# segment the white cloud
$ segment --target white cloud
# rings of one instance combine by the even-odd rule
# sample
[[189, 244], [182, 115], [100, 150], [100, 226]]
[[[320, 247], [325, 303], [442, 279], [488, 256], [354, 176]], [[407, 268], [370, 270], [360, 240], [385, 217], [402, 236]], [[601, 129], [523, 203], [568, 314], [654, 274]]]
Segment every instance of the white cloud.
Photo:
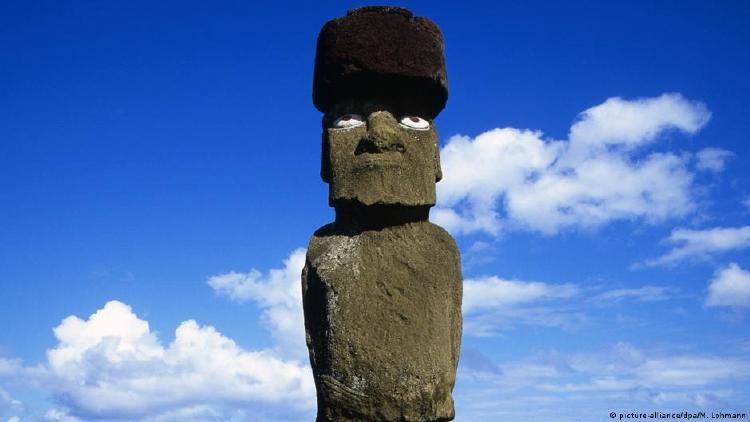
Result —
[[17, 372], [17, 371], [21, 364], [20, 360], [14, 359], [9, 359], [0, 357], [0, 376], [8, 375]]
[[504, 330], [508, 330], [520, 325], [550, 328], [557, 328], [568, 331], [573, 331], [580, 328], [588, 322], [588, 316], [579, 308], [563, 304], [543, 305], [502, 308], [486, 312], [464, 315], [463, 328], [464, 335], [480, 337], [492, 337], [500, 335]]
[[[463, 409], [462, 420], [483, 420], [500, 412], [529, 411], [532, 407], [535, 415], [549, 412], [552, 416], [563, 402], [568, 409], [576, 408], [575, 419], [596, 420], [601, 418], [587, 418], [582, 415], [606, 415], [611, 409], [636, 407], [647, 408], [652, 404], [703, 407], [720, 404], [721, 400], [737, 395], [732, 389], [750, 377], [750, 365], [743, 356], [702, 355], [686, 353], [660, 353], [643, 351], [627, 343], [619, 342], [603, 352], [583, 353], [537, 352], [521, 359], [496, 362], [482, 354], [479, 360], [463, 362], [459, 375], [459, 383], [462, 387], [457, 398], [457, 407]], [[477, 405], [477, 398], [482, 396], [486, 407]]]
[[476, 311], [501, 308], [522, 304], [545, 299], [569, 298], [577, 294], [577, 288], [571, 284], [561, 284], [557, 285], [540, 282], [528, 282], [513, 280], [505, 280], [492, 276], [478, 279], [466, 279], [464, 283], [463, 312], [469, 314]]
[[663, 256], [634, 265], [634, 269], [644, 266], [658, 266], [673, 265], [688, 258], [699, 259], [707, 259], [715, 254], [750, 247], [750, 225], [736, 228], [726, 228], [718, 227], [700, 230], [694, 230], [678, 228], [673, 230], [665, 242], [677, 245]]
[[717, 148], [705, 148], [697, 153], [696, 156], [697, 161], [696, 168], [700, 170], [716, 172], [720, 172], [724, 170], [727, 160], [735, 154], [729, 151]]
[[658, 97], [630, 100], [614, 97], [581, 113], [578, 120], [571, 128], [569, 137], [574, 156], [580, 160], [579, 154], [586, 154], [609, 147], [632, 149], [655, 141], [662, 132], [669, 129], [674, 129], [694, 134], [709, 121], [711, 115], [703, 103], [688, 101], [679, 94], [669, 93]]
[[735, 263], [731, 263], [726, 267], [721, 269], [716, 272], [708, 287], [708, 295], [705, 302], [706, 306], [724, 306], [740, 308], [750, 308], [750, 272], [742, 269]]
[[59, 343], [47, 353], [47, 364], [37, 368], [23, 368], [26, 376], [34, 376], [36, 382], [55, 397], [60, 406], [47, 412], [47, 420], [67, 421], [101, 419], [119, 419], [156, 421], [181, 420], [228, 420], [237, 409], [252, 407], [258, 412], [269, 412], [260, 419], [269, 419], [275, 414], [305, 414], [314, 408], [315, 393], [311, 372], [306, 362], [283, 360], [272, 350], [246, 351], [210, 326], [201, 326], [192, 320], [181, 323], [175, 332], [175, 340], [165, 347], [150, 329], [148, 322], [141, 319], [124, 303], [112, 300], [86, 320], [73, 316], [67, 318], [53, 331]]
[[597, 295], [593, 298], [596, 301], [618, 301], [626, 299], [633, 299], [644, 302], [665, 300], [669, 298], [669, 290], [667, 287], [659, 286], [645, 286], [637, 288], [621, 289], [616, 289], [604, 292]]
[[578, 377], [589, 378], [584, 382], [569, 382], [541, 384], [540, 388], [547, 391], [568, 392], [626, 391], [637, 389], [644, 389], [669, 395], [670, 390], [710, 386], [748, 377], [750, 373], [750, 367], [743, 359], [714, 356], [683, 355], [649, 356], [626, 343], [617, 343], [610, 358], [602, 356], [582, 356], [572, 357], [569, 364]]
[[265, 275], [257, 270], [253, 269], [247, 273], [232, 272], [215, 276], [209, 278], [208, 283], [218, 294], [226, 296], [237, 302], [254, 301], [262, 310], [264, 320], [277, 343], [279, 352], [286, 356], [298, 358], [307, 358], [304, 329], [301, 290], [301, 274], [305, 261], [306, 250], [301, 248], [293, 251], [284, 262], [284, 269], [272, 269]]
[[[480, 230], [497, 233], [501, 227], [495, 206], [499, 196], [513, 187], [523, 185], [529, 177], [542, 171], [550, 166], [559, 154], [562, 143], [542, 141], [540, 132], [528, 131], [506, 128], [486, 132], [473, 139], [463, 136], [453, 136], [441, 151], [441, 163], [447, 176], [437, 185], [439, 198], [438, 208], [432, 213], [433, 219], [440, 224], [457, 232], [470, 232]], [[457, 206], [462, 201], [469, 201], [470, 215], [460, 215], [454, 210], [448, 208]]]
[[628, 101], [618, 98], [612, 98], [583, 112], [571, 128], [568, 141], [543, 140], [542, 132], [510, 128], [490, 130], [472, 139], [465, 136], [453, 136], [441, 150], [444, 178], [438, 185], [438, 205], [432, 214], [432, 220], [455, 233], [487, 232], [496, 236], [507, 222], [522, 228], [553, 234], [564, 228], [593, 228], [615, 220], [641, 218], [651, 222], [687, 214], [693, 207], [692, 189], [693, 173], [689, 169], [689, 156], [655, 152], [644, 156], [638, 149], [653, 142], [669, 129], [693, 134], [708, 122], [710, 114], [701, 103], [688, 101], [678, 94], [665, 94], [660, 97]]
[[748, 376], [749, 368], [746, 362], [741, 360], [714, 357], [694, 356], [668, 356], [670, 357], [648, 359], [634, 370], [634, 374], [639, 383], [651, 387], [687, 387], [709, 385], [723, 382], [738, 378], [744, 378]]
[[[0, 385], [0, 418], [4, 418], [4, 415], [9, 415], [21, 413], [24, 411], [23, 403], [19, 400], [13, 398], [9, 392], [4, 389]], [[11, 416], [8, 420], [8, 422], [18, 422], [20, 419], [16, 416]]]
[[563, 306], [538, 305], [541, 303], [570, 298], [578, 294], [578, 288], [571, 284], [552, 284], [540, 282], [529, 282], [513, 280], [506, 280], [494, 276], [481, 278], [464, 280], [463, 310], [464, 314], [464, 332], [469, 335], [482, 336], [494, 335], [498, 330], [516, 323], [555, 327], [571, 328], [583, 322], [586, 318], [580, 311], [568, 309]]
[[57, 405], [44, 415], [45, 420], [67, 422], [86, 420], [141, 420], [153, 422], [194, 420], [215, 421], [260, 419], [267, 420], [310, 419], [315, 407], [315, 389], [305, 347], [301, 301], [300, 273], [305, 259], [305, 250], [292, 251], [281, 269], [272, 269], [266, 275], [254, 270], [246, 274], [232, 273], [211, 277], [208, 283], [219, 293], [238, 301], [253, 300], [260, 307], [266, 325], [277, 341], [274, 349], [245, 350], [210, 326], [202, 326], [190, 319], [176, 327], [174, 341], [165, 345], [150, 328], [148, 322], [138, 317], [127, 304], [113, 300], [86, 319], [73, 316], [66, 318], [53, 330], [58, 344], [47, 352], [47, 362], [31, 367], [23, 366], [20, 361], [0, 358], [0, 376], [23, 381], [51, 395]]
[[68, 415], [65, 411], [58, 409], [50, 409], [45, 413], [44, 418], [45, 421], [56, 422], [80, 422], [81, 419]]

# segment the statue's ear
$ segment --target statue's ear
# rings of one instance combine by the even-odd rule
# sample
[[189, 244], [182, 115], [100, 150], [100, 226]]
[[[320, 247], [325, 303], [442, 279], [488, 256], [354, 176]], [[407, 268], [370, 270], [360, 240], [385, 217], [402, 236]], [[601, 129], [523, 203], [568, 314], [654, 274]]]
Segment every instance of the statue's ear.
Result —
[[441, 181], [443, 177], [439, 159], [439, 154], [437, 154], [437, 157], [435, 161], [435, 181], [436, 183]]
[[327, 132], [325, 130], [322, 135], [321, 162], [321, 168], [320, 173], [322, 180], [326, 183], [330, 183], [332, 175], [331, 174], [330, 149], [329, 141], [327, 136]]

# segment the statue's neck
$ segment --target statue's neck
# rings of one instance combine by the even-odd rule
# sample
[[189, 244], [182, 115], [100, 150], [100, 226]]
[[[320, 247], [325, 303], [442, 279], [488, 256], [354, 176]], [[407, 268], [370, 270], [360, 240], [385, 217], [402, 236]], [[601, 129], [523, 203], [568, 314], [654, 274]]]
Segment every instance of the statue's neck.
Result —
[[388, 227], [428, 220], [430, 206], [376, 205], [365, 206], [357, 202], [348, 202], [335, 205], [336, 214], [336, 218], [335, 222], [336, 226], [342, 229], [359, 230], [379, 230]]

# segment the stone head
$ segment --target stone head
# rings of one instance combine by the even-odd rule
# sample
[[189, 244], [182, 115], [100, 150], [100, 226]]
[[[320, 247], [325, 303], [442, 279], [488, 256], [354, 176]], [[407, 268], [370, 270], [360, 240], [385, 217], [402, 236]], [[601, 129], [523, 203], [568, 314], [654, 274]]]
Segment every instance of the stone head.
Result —
[[344, 17], [328, 21], [318, 37], [313, 94], [314, 105], [323, 113], [323, 148], [321, 173], [323, 180], [329, 184], [329, 203], [333, 206], [354, 202], [367, 206], [374, 205], [431, 206], [435, 204], [435, 184], [441, 177], [439, 158], [438, 135], [433, 121], [447, 101], [447, 79], [445, 71], [442, 36], [436, 25], [427, 19], [415, 17], [408, 10], [392, 7], [366, 7], [351, 11]]

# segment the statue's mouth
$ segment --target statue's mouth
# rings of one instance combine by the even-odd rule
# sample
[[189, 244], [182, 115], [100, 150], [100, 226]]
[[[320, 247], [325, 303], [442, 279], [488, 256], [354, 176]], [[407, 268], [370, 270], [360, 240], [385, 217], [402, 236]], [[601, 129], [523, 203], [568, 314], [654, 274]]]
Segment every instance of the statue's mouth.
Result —
[[356, 167], [400, 167], [404, 165], [404, 155], [402, 152], [394, 151], [384, 151], [386, 152], [368, 153], [363, 153], [356, 155], [354, 162]]

